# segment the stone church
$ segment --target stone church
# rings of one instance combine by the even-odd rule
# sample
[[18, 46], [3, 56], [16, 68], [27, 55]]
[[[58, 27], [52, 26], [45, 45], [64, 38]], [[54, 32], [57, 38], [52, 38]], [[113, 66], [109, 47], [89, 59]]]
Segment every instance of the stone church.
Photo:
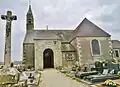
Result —
[[86, 18], [74, 29], [72, 30], [34, 30], [34, 17], [32, 12], [31, 5], [29, 5], [29, 8], [26, 17], [26, 33], [23, 44], [23, 61], [26, 67], [34, 67], [37, 71], [38, 69], [51, 68], [55, 68], [61, 66], [72, 66], [77, 60], [80, 65], [82, 65], [86, 64], [90, 65], [94, 63], [96, 61], [101, 61], [106, 59], [110, 57], [110, 51], [112, 47], [111, 44], [111, 35], [106, 32], [97, 26]]

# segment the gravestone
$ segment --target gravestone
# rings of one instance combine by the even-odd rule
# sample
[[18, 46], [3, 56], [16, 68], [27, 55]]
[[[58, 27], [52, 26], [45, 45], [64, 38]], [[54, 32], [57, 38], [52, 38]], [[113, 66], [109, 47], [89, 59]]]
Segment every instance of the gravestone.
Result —
[[96, 63], [95, 61], [95, 67], [96, 71], [98, 71], [100, 73], [104, 72], [103, 71], [103, 63], [97, 61]]
[[110, 63], [109, 61], [108, 66], [109, 71], [110, 71], [114, 70], [114, 74], [118, 74], [116, 73], [120, 70], [119, 65], [120, 64], [115, 64], [111, 62]]

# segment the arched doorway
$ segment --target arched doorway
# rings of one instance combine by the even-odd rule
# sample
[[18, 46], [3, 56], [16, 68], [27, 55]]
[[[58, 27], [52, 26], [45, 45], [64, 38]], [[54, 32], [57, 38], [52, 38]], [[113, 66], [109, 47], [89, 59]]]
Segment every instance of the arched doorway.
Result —
[[54, 55], [52, 49], [45, 49], [43, 53], [43, 58], [44, 64], [44, 68], [54, 68]]

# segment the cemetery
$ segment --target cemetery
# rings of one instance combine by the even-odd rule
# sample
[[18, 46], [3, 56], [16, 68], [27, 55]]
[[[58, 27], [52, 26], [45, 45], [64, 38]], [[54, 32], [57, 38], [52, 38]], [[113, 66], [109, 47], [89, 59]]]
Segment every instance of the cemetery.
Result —
[[[65, 74], [67, 76], [71, 78], [80, 82], [82, 82], [86, 84], [88, 84], [92, 86], [92, 85], [101, 84], [105, 87], [106, 82], [109, 82], [110, 80], [111, 84], [114, 83], [114, 84], [115, 85], [115, 84], [120, 85], [120, 65], [110, 61], [107, 61], [107, 63], [101, 62], [103, 63], [99, 62], [95, 62], [93, 69], [92, 67], [91, 70], [81, 70], [79, 69], [78, 71], [78, 66], [76, 66], [76, 69], [74, 65], [73, 68], [62, 68], [60, 71], [60, 72]], [[112, 87], [119, 87], [119, 86], [109, 86]], [[116, 83], [114, 82], [115, 80], [116, 82]], [[100, 86], [101, 87], [103, 87], [102, 86]]]
[[4, 68], [0, 69], [0, 87], [29, 87], [31, 85], [33, 87], [37, 87], [39, 85], [41, 74], [40, 72], [29, 70], [24, 71], [19, 69], [18, 71], [18, 69], [13, 67], [13, 64], [10, 65], [12, 66], [8, 68], [2, 67]]

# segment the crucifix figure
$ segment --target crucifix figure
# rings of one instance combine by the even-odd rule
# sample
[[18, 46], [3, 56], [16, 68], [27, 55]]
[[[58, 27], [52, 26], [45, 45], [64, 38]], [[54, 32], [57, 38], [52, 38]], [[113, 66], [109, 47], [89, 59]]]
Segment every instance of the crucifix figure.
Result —
[[4, 20], [6, 20], [6, 29], [5, 40], [5, 44], [4, 57], [4, 63], [5, 67], [10, 67], [11, 63], [11, 23], [13, 20], [17, 20], [17, 16], [11, 14], [13, 13], [11, 11], [7, 11], [7, 15], [1, 15], [1, 19]]

